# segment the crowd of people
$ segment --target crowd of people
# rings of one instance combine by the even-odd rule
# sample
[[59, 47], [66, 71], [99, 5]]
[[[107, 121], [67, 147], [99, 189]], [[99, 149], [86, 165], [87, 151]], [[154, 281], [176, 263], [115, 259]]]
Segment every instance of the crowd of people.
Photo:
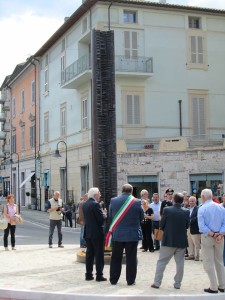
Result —
[[[225, 194], [222, 198], [222, 203], [214, 203], [211, 189], [204, 189], [201, 193], [201, 203], [198, 207], [196, 197], [187, 195], [187, 192], [175, 193], [173, 189], [167, 189], [163, 200], [160, 202], [158, 193], [154, 193], [150, 200], [148, 190], [142, 190], [140, 199], [133, 197], [133, 186], [127, 183], [123, 185], [121, 195], [111, 199], [108, 212], [101, 204], [99, 188], [91, 188], [86, 196], [85, 202], [82, 198], [82, 207], [84, 231], [81, 241], [85, 240], [86, 254], [86, 280], [94, 280], [93, 271], [94, 259], [96, 266], [96, 281], [104, 281], [108, 280], [103, 276], [104, 264], [104, 249], [111, 249], [111, 256], [109, 280], [112, 285], [116, 285], [121, 275], [123, 255], [126, 255], [126, 277], [127, 285], [134, 285], [136, 281], [138, 244], [142, 240], [142, 252], [153, 252], [159, 249], [159, 257], [156, 266], [154, 281], [150, 287], [157, 289], [161, 286], [164, 270], [173, 256], [176, 264], [176, 273], [174, 277], [174, 289], [180, 289], [183, 277], [185, 259], [199, 261], [201, 255], [204, 269], [209, 278], [210, 286], [203, 291], [207, 293], [225, 292], [225, 255], [224, 251], [225, 219]], [[162, 242], [154, 238], [154, 230], [161, 228], [163, 232]], [[107, 233], [105, 229], [105, 222], [108, 217], [111, 224]]]

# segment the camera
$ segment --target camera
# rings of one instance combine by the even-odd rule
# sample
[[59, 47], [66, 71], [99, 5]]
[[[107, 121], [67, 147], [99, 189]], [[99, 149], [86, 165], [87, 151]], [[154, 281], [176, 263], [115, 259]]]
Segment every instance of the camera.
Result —
[[60, 211], [62, 207], [60, 206], [59, 205], [56, 211]]

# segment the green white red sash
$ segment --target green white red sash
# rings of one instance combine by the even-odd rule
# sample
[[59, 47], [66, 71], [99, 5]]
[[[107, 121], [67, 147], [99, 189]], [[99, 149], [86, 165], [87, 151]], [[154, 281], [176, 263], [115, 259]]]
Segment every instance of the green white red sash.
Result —
[[121, 207], [116, 214], [113, 219], [106, 237], [105, 246], [105, 250], [111, 250], [112, 248], [112, 233], [121, 221], [129, 209], [132, 205], [134, 203], [135, 199], [131, 194], [126, 200], [122, 206]]

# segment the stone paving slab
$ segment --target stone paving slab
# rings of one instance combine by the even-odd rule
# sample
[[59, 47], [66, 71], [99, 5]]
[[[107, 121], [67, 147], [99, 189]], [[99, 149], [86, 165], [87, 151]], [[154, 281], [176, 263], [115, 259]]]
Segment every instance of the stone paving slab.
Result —
[[[151, 253], [138, 251], [138, 271], [136, 281], [136, 285], [128, 287], [125, 279], [125, 265], [123, 265], [121, 277], [117, 285], [113, 286], [108, 282], [84, 281], [85, 268], [85, 264], [77, 262], [76, 256], [80, 249], [78, 244], [75, 245], [67, 245], [62, 249], [57, 247], [50, 249], [43, 245], [17, 246], [17, 251], [5, 251], [3, 247], [0, 247], [1, 266], [0, 269], [0, 299], [9, 297], [9, 293], [12, 288], [16, 290], [12, 297], [19, 296], [19, 290], [24, 297], [24, 291], [29, 291], [29, 298], [13, 298], [15, 299], [51, 299], [52, 293], [65, 298], [52, 298], [57, 299], [70, 299], [70, 294], [75, 299], [75, 295], [84, 295], [78, 299], [92, 296], [101, 297], [107, 297], [108, 300], [112, 297], [123, 298], [136, 297], [140, 298], [157, 299], [167, 297], [185, 299], [196, 299], [211, 296], [204, 293], [203, 289], [209, 287], [209, 283], [208, 278], [203, 269], [202, 262], [189, 261], [185, 261], [185, 270], [183, 282], [181, 289], [177, 290], [173, 288], [173, 278], [175, 274], [175, 264], [173, 259], [169, 264], [166, 269], [161, 287], [157, 290], [151, 288], [150, 286], [154, 278], [156, 263], [159, 253], [158, 251]], [[105, 265], [104, 276], [109, 278], [109, 265]], [[218, 299], [225, 299], [224, 294], [212, 295]], [[50, 293], [48, 297], [46, 298], [46, 293]]]

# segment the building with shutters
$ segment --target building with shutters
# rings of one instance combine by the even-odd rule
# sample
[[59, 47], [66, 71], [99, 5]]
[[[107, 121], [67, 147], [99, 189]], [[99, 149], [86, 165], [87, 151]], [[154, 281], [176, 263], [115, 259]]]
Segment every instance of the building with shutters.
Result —
[[[92, 42], [92, 30], [113, 31], [115, 43], [115, 75], [118, 193], [123, 183], [128, 182], [134, 185], [134, 196], [139, 196], [141, 189], [146, 188], [150, 193], [159, 192], [161, 199], [168, 186], [178, 191], [187, 191], [198, 196], [203, 187], [211, 187], [215, 195], [219, 196], [223, 191], [225, 163], [225, 124], [223, 115], [225, 103], [224, 71], [225, 67], [225, 11], [219, 10], [141, 1], [116, 0], [112, 2], [107, 1], [87, 0], [80, 6], [34, 55], [39, 61], [40, 128], [41, 190], [42, 207], [54, 190], [60, 190], [65, 201], [66, 194], [65, 187], [68, 186], [68, 198], [76, 201], [92, 186], [93, 178], [92, 166], [93, 162], [92, 151], [92, 100], [93, 94], [92, 77], [92, 51], [94, 46]], [[57, 147], [62, 157], [57, 159], [53, 156]], [[67, 169], [65, 162], [67, 156]]]

